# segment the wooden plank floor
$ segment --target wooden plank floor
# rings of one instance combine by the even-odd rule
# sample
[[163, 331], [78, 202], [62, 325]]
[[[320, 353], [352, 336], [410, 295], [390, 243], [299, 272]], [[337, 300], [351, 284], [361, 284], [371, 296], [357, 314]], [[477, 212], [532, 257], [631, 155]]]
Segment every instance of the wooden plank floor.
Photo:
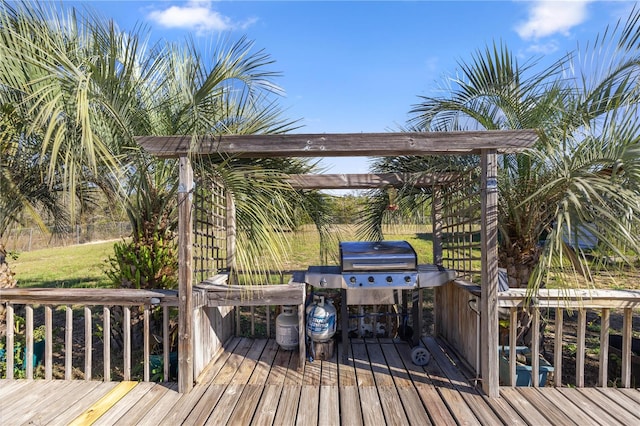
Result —
[[339, 344], [336, 355], [329, 361], [306, 362], [303, 369], [298, 370], [298, 353], [280, 350], [274, 340], [235, 338], [228, 343], [224, 352], [206, 368], [192, 392], [183, 395], [178, 393], [174, 384], [137, 383], [127, 384], [74, 381], [0, 380], [0, 425], [61, 425], [74, 424], [119, 425], [199, 425], [203, 424], [222, 425], [442, 425], [621, 425], [640, 424], [640, 391], [636, 389], [501, 388], [501, 398], [487, 398], [473, 385], [473, 381], [456, 362], [456, 357], [433, 338], [424, 338], [424, 344], [431, 354], [431, 361], [424, 367], [415, 366], [410, 359], [411, 349], [406, 343], [388, 340], [352, 340], [349, 363], [340, 363], [343, 347]]

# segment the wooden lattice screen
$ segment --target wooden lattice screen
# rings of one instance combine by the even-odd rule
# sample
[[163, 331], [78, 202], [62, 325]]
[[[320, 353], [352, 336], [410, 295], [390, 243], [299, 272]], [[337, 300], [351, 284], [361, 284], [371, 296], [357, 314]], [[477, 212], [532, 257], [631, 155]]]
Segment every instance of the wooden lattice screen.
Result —
[[461, 175], [460, 179], [448, 185], [441, 187], [442, 207], [442, 263], [444, 267], [458, 271], [458, 277], [471, 282], [479, 282], [481, 271], [481, 242], [480, 227], [481, 213], [480, 190], [480, 171], [477, 167]]
[[193, 269], [195, 282], [200, 282], [207, 278], [219, 273], [226, 271], [226, 214], [225, 191], [223, 185], [213, 176], [197, 176], [196, 181], [193, 205], [194, 211], [193, 224], [194, 228], [193, 247]]

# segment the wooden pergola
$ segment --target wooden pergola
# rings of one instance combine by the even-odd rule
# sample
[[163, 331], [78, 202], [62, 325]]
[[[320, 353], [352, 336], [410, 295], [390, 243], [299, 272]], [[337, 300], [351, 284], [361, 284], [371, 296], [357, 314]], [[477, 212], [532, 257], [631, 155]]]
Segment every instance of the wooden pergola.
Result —
[[[499, 397], [498, 354], [498, 207], [497, 154], [520, 152], [532, 146], [538, 138], [534, 130], [506, 130], [496, 131], [394, 133], [302, 134], [210, 136], [137, 136], [137, 141], [147, 152], [160, 158], [179, 158], [179, 368], [180, 372], [179, 385], [182, 391], [189, 390], [193, 384], [193, 346], [192, 313], [193, 309], [192, 220], [190, 192], [194, 181], [191, 159], [198, 156], [218, 155], [241, 158], [379, 156], [479, 155], [481, 160], [480, 196], [481, 202], [481, 339], [481, 369], [483, 390], [490, 397]], [[296, 176], [291, 177], [291, 185], [302, 188], [352, 188], [399, 183], [405, 177], [394, 175], [347, 175], [321, 177], [316, 175]], [[444, 175], [436, 179], [444, 181], [454, 177]], [[430, 184], [429, 176], [421, 184]]]

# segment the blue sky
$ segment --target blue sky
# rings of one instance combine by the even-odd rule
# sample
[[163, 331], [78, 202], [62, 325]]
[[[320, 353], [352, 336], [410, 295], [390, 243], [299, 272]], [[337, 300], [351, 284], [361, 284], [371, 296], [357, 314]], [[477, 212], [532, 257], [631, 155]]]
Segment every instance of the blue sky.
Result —
[[[283, 73], [276, 81], [287, 93], [280, 103], [289, 119], [301, 119], [301, 133], [380, 132], [396, 130], [407, 121], [409, 111], [421, 95], [437, 95], [445, 85], [445, 77], [454, 75], [457, 61], [468, 60], [474, 51], [494, 42], [504, 41], [522, 60], [540, 57], [542, 61], [556, 59], [565, 52], [595, 39], [597, 33], [627, 15], [634, 2], [622, 1], [325, 1], [94, 1], [82, 2], [115, 20], [123, 30], [141, 23], [149, 25], [153, 37], [176, 41], [190, 35], [204, 47], [216, 43], [221, 36], [235, 40], [245, 35], [275, 60], [272, 69]], [[362, 173], [367, 171], [367, 160], [344, 158], [325, 163], [330, 173]]]

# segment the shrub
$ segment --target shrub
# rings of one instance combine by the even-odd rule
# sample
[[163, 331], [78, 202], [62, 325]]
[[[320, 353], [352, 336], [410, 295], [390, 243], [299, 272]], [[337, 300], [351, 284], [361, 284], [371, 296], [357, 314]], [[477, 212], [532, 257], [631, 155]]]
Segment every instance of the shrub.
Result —
[[177, 287], [178, 273], [178, 265], [176, 245], [173, 238], [161, 238], [154, 236], [150, 238], [139, 237], [130, 242], [124, 241], [114, 244], [114, 256], [110, 256], [106, 261], [107, 265], [105, 272], [111, 280], [115, 287], [143, 289], [171, 289]]

